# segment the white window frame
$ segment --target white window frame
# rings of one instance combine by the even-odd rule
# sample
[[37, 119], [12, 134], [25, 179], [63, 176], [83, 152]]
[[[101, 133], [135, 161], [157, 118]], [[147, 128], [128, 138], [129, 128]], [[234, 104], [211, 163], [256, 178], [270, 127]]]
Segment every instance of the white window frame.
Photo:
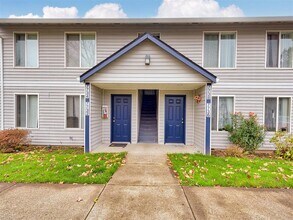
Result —
[[[210, 69], [222, 69], [233, 70], [237, 69], [237, 63], [238, 41], [238, 35], [237, 31], [203, 31], [202, 42], [202, 67]], [[220, 63], [221, 45], [221, 35], [224, 34], [233, 34], [231, 33], [235, 34], [235, 60], [234, 67], [220, 67]], [[218, 43], [219, 48], [218, 53], [218, 67], [205, 67], [204, 64], [204, 50], [205, 38], [205, 34], [218, 34], [219, 40], [219, 45]]]
[[292, 97], [290, 96], [264, 96], [263, 101], [263, 123], [265, 127], [265, 104], [266, 98], [275, 98], [277, 99], [276, 106], [277, 104], [276, 109], [276, 130], [274, 131], [268, 131], [269, 133], [273, 133], [279, 130], [278, 125], [279, 127], [279, 99], [282, 98], [289, 98], [290, 102], [289, 100], [290, 107], [289, 118], [289, 128], [288, 133], [291, 133], [291, 127], [292, 111]]
[[[67, 130], [84, 130], [85, 125], [85, 121], [84, 119], [84, 124], [82, 129], [81, 122], [81, 117], [83, 117], [81, 109], [82, 100], [81, 97], [84, 96], [84, 111], [83, 111], [85, 114], [85, 95], [83, 94], [65, 94], [65, 98], [64, 98], [65, 100], [64, 101], [65, 105], [64, 110], [65, 108], [64, 117], [64, 128]], [[80, 110], [79, 127], [77, 128], [68, 128], [67, 125], [67, 96], [79, 96], [80, 100]]]
[[[87, 69], [91, 68], [91, 66], [87, 67], [82, 67], [81, 64], [81, 35], [84, 34], [94, 34], [95, 38], [94, 43], [95, 41], [95, 55], [94, 59], [95, 61], [94, 65], [96, 65], [97, 61], [97, 33], [92, 31], [93, 32], [86, 31], [84, 32], [64, 32], [64, 68], [73, 69]], [[79, 55], [79, 67], [73, 67], [67, 66], [67, 51], [67, 34], [79, 34], [79, 48], [80, 46]]]
[[[290, 69], [290, 67], [281, 67], [281, 36], [282, 33], [286, 33], [291, 32], [293, 33], [293, 30], [266, 30], [265, 37], [265, 69], [278, 69], [291, 70], [293, 69], [293, 65]], [[278, 33], [279, 36], [278, 41], [279, 39], [278, 50], [278, 66], [276, 67], [267, 67], [267, 49], [268, 51], [267, 44], [268, 42], [267, 38], [267, 34], [270, 33]]]
[[[25, 129], [36, 130], [40, 128], [40, 119], [39, 121], [40, 113], [39, 115], [40, 110], [39, 105], [40, 107], [39, 98], [39, 93], [14, 93], [14, 127], [20, 129]], [[30, 128], [27, 126], [28, 122], [28, 113], [27, 109], [28, 101], [28, 96], [30, 95], [36, 95], [38, 100], [38, 118], [37, 116], [38, 123], [36, 128]], [[17, 124], [17, 119], [16, 121], [17, 113], [17, 108], [16, 110], [17, 104], [16, 105], [17, 100], [17, 95], [25, 95], [26, 97], [26, 126], [24, 127], [18, 127]]]
[[[228, 97], [233, 98], [233, 114], [235, 114], [235, 95], [212, 95], [212, 100], [213, 98], [213, 97], [217, 97], [217, 126], [216, 130], [212, 130], [212, 125], [211, 127], [211, 131], [220, 132], [228, 132], [224, 130], [219, 130], [219, 101], [220, 97], [225, 97], [223, 98]], [[212, 122], [212, 116], [211, 118], [211, 124]], [[212, 104], [211, 102], [211, 106], [212, 107]], [[213, 109], [211, 108], [211, 110]]]
[[[13, 32], [13, 68], [22, 68], [31, 69], [35, 69], [39, 68], [39, 32], [33, 31], [16, 31], [18, 32]], [[16, 40], [15, 35], [18, 34], [25, 34], [25, 64], [26, 62], [26, 58], [27, 54], [26, 47], [27, 35], [30, 34], [36, 34], [37, 36], [37, 65], [36, 67], [20, 66], [16, 66], [16, 61], [15, 63], [16, 55], [16, 50], [15, 43], [16, 45]]]

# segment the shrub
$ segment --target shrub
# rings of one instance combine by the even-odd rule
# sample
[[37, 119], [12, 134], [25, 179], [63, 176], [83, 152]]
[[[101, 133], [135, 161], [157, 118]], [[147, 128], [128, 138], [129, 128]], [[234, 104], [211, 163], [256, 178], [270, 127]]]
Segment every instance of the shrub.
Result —
[[234, 144], [242, 148], [246, 151], [250, 153], [252, 153], [257, 149], [258, 149], [263, 142], [265, 137], [265, 128], [257, 122], [257, 117], [254, 113], [250, 112], [248, 118], [246, 118], [240, 113], [236, 113], [231, 116], [232, 118], [232, 125], [229, 125], [224, 128], [229, 132], [229, 140]]
[[28, 136], [29, 132], [27, 130], [19, 129], [8, 129], [6, 130], [0, 131], [0, 151], [3, 152], [14, 152], [21, 149], [24, 146], [29, 145], [30, 141]]
[[274, 144], [276, 148], [276, 155], [285, 159], [292, 160], [293, 160], [293, 134], [288, 134], [290, 133], [284, 132], [279, 131], [275, 133], [275, 134], [270, 140], [270, 142]]
[[225, 151], [225, 156], [236, 157], [243, 157], [244, 151], [242, 148], [236, 145], [231, 145], [233, 146], [229, 146]]

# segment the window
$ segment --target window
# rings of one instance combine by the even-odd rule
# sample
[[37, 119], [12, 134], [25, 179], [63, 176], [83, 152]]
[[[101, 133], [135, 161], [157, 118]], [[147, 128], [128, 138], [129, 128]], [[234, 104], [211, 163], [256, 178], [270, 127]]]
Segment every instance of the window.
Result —
[[290, 108], [291, 110], [290, 103], [290, 98], [278, 97], [269, 97], [265, 98], [265, 125], [267, 130], [270, 131], [275, 131], [279, 130], [282, 131], [286, 131], [288, 132], [290, 128]]
[[216, 68], [234, 68], [235, 66], [236, 54], [236, 33], [205, 33], [204, 36], [204, 65], [205, 67]]
[[37, 67], [38, 65], [38, 37], [37, 33], [16, 33], [15, 36], [15, 66], [18, 67]]
[[[150, 34], [159, 39], [160, 39], [160, 33], [152, 33]], [[142, 36], [144, 33], [140, 32], [139, 34], [138, 32], [138, 37]]]
[[293, 32], [268, 32], [267, 35], [267, 54], [266, 67], [273, 67], [278, 68], [276, 67], [285, 68], [292, 68], [293, 66]]
[[84, 96], [82, 95], [67, 95], [66, 98], [66, 128], [83, 128], [84, 126]]
[[69, 67], [91, 67], [95, 65], [96, 61], [96, 45], [95, 34], [93, 33], [69, 33], [71, 34], [66, 34], [66, 66]]
[[19, 94], [21, 95], [16, 95], [16, 127], [25, 128], [38, 128], [38, 95], [24, 94]]
[[232, 123], [231, 114], [235, 113], [234, 112], [234, 97], [223, 97], [215, 96], [213, 97], [212, 98], [212, 130], [216, 130], [222, 131], [220, 130], [225, 130], [225, 126], [230, 124]]

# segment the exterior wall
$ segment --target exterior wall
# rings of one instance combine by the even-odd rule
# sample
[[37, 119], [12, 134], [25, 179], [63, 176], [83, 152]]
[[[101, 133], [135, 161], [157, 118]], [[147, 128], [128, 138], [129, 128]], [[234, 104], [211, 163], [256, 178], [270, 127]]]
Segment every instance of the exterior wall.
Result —
[[5, 87], [5, 104], [4, 108], [5, 112], [5, 128], [15, 127], [15, 94], [20, 94], [31, 93], [39, 95], [39, 128], [35, 129], [30, 129], [30, 135], [32, 140], [32, 144], [45, 145], [84, 145], [84, 129], [74, 128], [66, 128], [66, 121], [65, 117], [66, 105], [65, 96], [66, 94], [71, 95], [73, 94], [78, 95], [84, 94], [84, 87], [80, 88], [71, 86], [65, 87], [49, 85], [45, 86], [31, 86], [24, 84], [21, 86], [15, 85], [13, 86]]
[[[263, 100], [264, 95], [273, 96], [280, 95], [293, 97], [293, 78], [292, 69], [265, 68], [266, 45], [266, 30], [292, 30], [292, 24], [276, 23], [236, 23], [234, 24], [169, 24], [121, 25], [117, 24], [107, 25], [83, 25], [79, 24], [71, 25], [6, 25], [0, 24], [0, 35], [3, 39], [4, 48], [4, 128], [14, 127], [15, 112], [14, 105], [14, 93], [39, 93], [39, 128], [30, 130], [34, 144], [83, 145], [83, 129], [65, 129], [65, 94], [84, 94], [84, 86], [75, 79], [84, 72], [86, 68], [65, 68], [64, 32], [77, 31], [95, 31], [97, 35], [97, 63], [108, 57], [136, 37], [138, 32], [161, 32], [161, 39], [198, 64], [202, 66], [203, 48], [203, 31], [237, 31], [237, 48], [236, 69], [208, 69], [219, 78], [219, 83], [213, 85], [213, 95], [235, 95], [235, 111], [241, 111], [247, 114], [250, 110], [256, 112], [263, 123]], [[39, 68], [14, 68], [13, 63], [13, 32], [37, 31], [39, 35]], [[124, 72], [130, 70], [130, 73], [122, 76], [133, 76], [139, 69], [131, 70], [136, 67], [136, 62], [142, 62], [141, 58], [135, 58], [133, 54], [129, 54], [129, 58], [126, 63], [117, 65], [117, 68], [121, 68]], [[219, 148], [226, 147], [228, 143], [225, 132], [212, 132], [212, 148]], [[165, 60], [164, 56], [155, 51], [153, 56], [162, 58], [158, 67], [166, 70], [158, 74], [153, 73], [148, 79], [164, 76], [169, 73], [168, 67], [173, 65], [171, 60]], [[109, 141], [104, 134], [109, 133], [109, 129], [103, 133], [103, 141]], [[263, 148], [272, 148], [267, 140]], [[291, 133], [293, 124], [293, 117], [291, 113]], [[146, 44], [144, 53], [151, 48]], [[176, 72], [174, 76], [181, 76]], [[114, 71], [112, 76], [116, 76]], [[174, 65], [175, 69], [179, 67]], [[272, 135], [268, 134], [268, 138]]]
[[131, 121], [131, 143], [137, 143], [137, 139], [138, 135], [137, 130], [138, 132], [137, 125], [137, 117], [138, 119], [137, 110], [137, 90], [104, 90], [103, 93], [102, 104], [104, 105], [108, 105], [109, 107], [109, 118], [107, 119], [103, 119], [102, 122], [102, 143], [107, 144], [109, 144], [111, 141], [111, 95], [114, 94], [127, 94], [132, 96]]
[[90, 151], [92, 151], [96, 149], [102, 141], [102, 125], [101, 111], [102, 105], [102, 90], [95, 86], [91, 85], [91, 89], [90, 108]]
[[186, 106], [185, 135], [185, 139], [186, 145], [194, 145], [194, 121], [193, 100], [193, 91], [191, 90], [187, 91], [165, 90], [160, 90], [159, 97], [159, 114], [158, 127], [159, 125], [158, 134], [158, 143], [160, 144], [164, 144], [165, 140], [165, 96], [168, 95], [186, 95]]
[[196, 90], [194, 94], [202, 97], [202, 101], [199, 103], [195, 103], [197, 102], [193, 101], [194, 109], [194, 140], [195, 146], [199, 147], [198, 148], [204, 150], [201, 152], [204, 152], [205, 146], [205, 131], [206, 111], [206, 106], [205, 102], [206, 96], [206, 86], [204, 86]]
[[[205, 83], [209, 82], [206, 78], [199, 74], [197, 74], [190, 68], [151, 42], [149, 41], [145, 41], [126, 54], [116, 60], [106, 67], [95, 74], [86, 81], [94, 83], [96, 82], [101, 83], [148, 83], [181, 83], [191, 82], [198, 83]], [[151, 61], [151, 65], [145, 65], [145, 55], [150, 53]]]
[[[259, 123], [264, 124], [264, 114], [265, 96], [274, 97], [280, 96], [281, 97], [291, 97], [291, 118], [290, 116], [291, 124], [291, 128], [290, 132], [293, 131], [293, 86], [289, 89], [280, 85], [277, 87], [271, 89], [263, 88], [259, 88], [259, 86], [255, 86], [248, 88], [244, 85], [243, 88], [235, 87], [223, 88], [218, 85], [213, 85], [213, 95], [234, 95], [235, 109], [236, 112], [241, 112], [247, 116], [251, 112], [256, 113], [259, 119]], [[212, 145], [211, 143], [212, 148], [225, 148], [230, 145], [227, 137], [228, 135], [226, 131], [212, 131]], [[274, 132], [267, 132], [266, 135], [265, 141], [261, 149], [266, 149], [270, 150], [274, 148], [274, 147], [269, 141], [272, 136], [273, 136]]]
[[2, 88], [3, 80], [2, 78], [3, 74], [3, 54], [4, 56], [3, 51], [3, 40], [0, 35], [0, 130], [4, 129], [3, 128], [2, 120], [3, 108], [3, 86]]

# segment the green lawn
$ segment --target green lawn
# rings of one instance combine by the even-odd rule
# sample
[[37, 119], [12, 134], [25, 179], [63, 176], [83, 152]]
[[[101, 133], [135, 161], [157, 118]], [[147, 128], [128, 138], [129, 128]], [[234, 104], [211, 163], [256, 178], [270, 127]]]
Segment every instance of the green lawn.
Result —
[[197, 154], [168, 154], [171, 164], [171, 166], [175, 173], [179, 178], [182, 185], [195, 186], [220, 186], [243, 187], [253, 187], [276, 188], [293, 188], [293, 162], [289, 161], [263, 158], [253, 158], [255, 159], [244, 158], [224, 157], [208, 156]]
[[122, 163], [125, 153], [107, 153], [85, 154], [82, 153], [78, 150], [69, 149], [65, 150], [55, 150], [51, 151], [43, 150], [38, 150], [27, 152], [12, 154], [6, 154], [0, 153], [0, 182], [12, 182], [35, 183], [90, 183], [103, 184], [109, 181], [111, 177]]

